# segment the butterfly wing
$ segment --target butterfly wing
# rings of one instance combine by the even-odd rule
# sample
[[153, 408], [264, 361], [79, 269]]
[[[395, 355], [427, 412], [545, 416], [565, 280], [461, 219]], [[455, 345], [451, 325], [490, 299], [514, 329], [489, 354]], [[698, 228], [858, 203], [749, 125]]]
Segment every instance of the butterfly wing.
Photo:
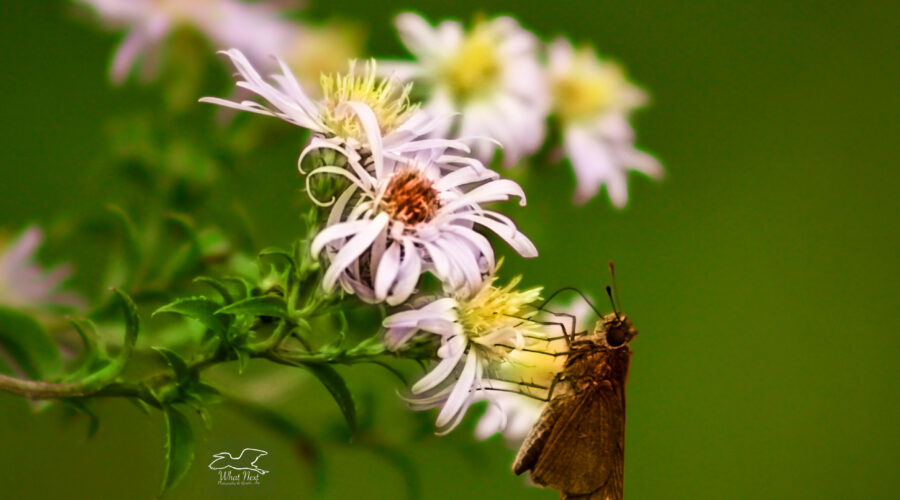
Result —
[[517, 475], [534, 468], [551, 433], [557, 421], [568, 406], [568, 402], [572, 397], [568, 395], [553, 398], [544, 409], [539, 418], [523, 442], [518, 452], [513, 465], [513, 472]]
[[592, 387], [574, 394], [556, 418], [532, 468], [532, 479], [538, 484], [554, 488], [566, 494], [577, 495], [592, 494], [590, 498], [619, 499], [623, 498], [624, 472], [624, 451], [625, 411], [624, 383], [613, 382]]

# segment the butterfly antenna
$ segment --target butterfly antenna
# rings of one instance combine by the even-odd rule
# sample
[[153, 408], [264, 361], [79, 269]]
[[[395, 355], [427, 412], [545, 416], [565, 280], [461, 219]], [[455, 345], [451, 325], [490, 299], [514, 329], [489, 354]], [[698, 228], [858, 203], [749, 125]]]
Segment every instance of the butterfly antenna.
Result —
[[616, 278], [614, 264], [612, 260], [608, 264], [612, 281], [615, 303], [620, 310], [621, 306], [621, 301], [619, 293], [619, 289]]
[[618, 312], [615, 301], [613, 297], [613, 293], [612, 289], [608, 284], [605, 288], [611, 304], [613, 308], [613, 311], [617, 319], [621, 319]]

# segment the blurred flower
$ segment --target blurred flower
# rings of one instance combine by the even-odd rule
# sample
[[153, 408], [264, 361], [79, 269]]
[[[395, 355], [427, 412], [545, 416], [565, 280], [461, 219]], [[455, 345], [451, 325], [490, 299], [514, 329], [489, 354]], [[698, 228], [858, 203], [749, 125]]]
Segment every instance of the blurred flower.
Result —
[[323, 166], [308, 173], [307, 183], [318, 174], [341, 175], [351, 182], [333, 204], [326, 227], [314, 238], [311, 247], [314, 257], [324, 250], [331, 264], [323, 277], [323, 287], [333, 289], [339, 281], [345, 290], [371, 302], [387, 301], [391, 306], [405, 301], [414, 290], [421, 272], [430, 271], [442, 281], [446, 290], [473, 290], [482, 284], [482, 274], [494, 269], [494, 254], [490, 242], [472, 228], [478, 225], [493, 231], [524, 257], [535, 257], [537, 252], [532, 242], [517, 229], [513, 221], [500, 213], [482, 208], [481, 204], [504, 201], [517, 196], [525, 205], [525, 196], [518, 184], [510, 180], [496, 179], [491, 171], [465, 166], [445, 175], [435, 162], [444, 155], [440, 149], [427, 150], [396, 160], [382, 158], [381, 147], [377, 142], [372, 145], [371, 159], [374, 171], [366, 170], [358, 159], [350, 158], [349, 168]]
[[653, 177], [661, 177], [664, 171], [656, 159], [634, 148], [634, 133], [628, 121], [629, 112], [646, 103], [646, 94], [626, 80], [623, 70], [616, 64], [599, 58], [591, 48], [586, 47], [575, 50], [568, 40], [560, 38], [554, 41], [549, 48], [549, 71], [554, 97], [554, 108], [563, 128], [565, 151], [573, 166], [577, 178], [576, 203], [583, 203], [595, 195], [604, 184], [613, 204], [620, 208], [626, 204], [628, 196], [626, 178], [628, 170], [635, 170]]
[[76, 293], [56, 291], [59, 287], [71, 274], [69, 265], [63, 265], [46, 272], [33, 260], [43, 238], [41, 230], [36, 227], [30, 227], [14, 241], [0, 249], [0, 304], [23, 308], [39, 308], [51, 306], [83, 307], [83, 301]]
[[[434, 116], [444, 116], [459, 113], [457, 120], [444, 122], [444, 128], [435, 132], [436, 136], [446, 136], [452, 130], [463, 139], [495, 138], [504, 147], [504, 163], [508, 166], [516, 164], [522, 156], [535, 152], [542, 144], [545, 134], [545, 123], [549, 102], [545, 76], [538, 59], [540, 44], [535, 36], [521, 27], [515, 19], [508, 17], [479, 20], [467, 33], [459, 22], [445, 21], [433, 28], [421, 17], [412, 13], [403, 13], [395, 20], [402, 41], [418, 62], [391, 62], [384, 67], [401, 79], [423, 82], [429, 95], [425, 109]], [[487, 163], [493, 156], [496, 147], [491, 141], [478, 140], [473, 146], [477, 157]]]
[[542, 325], [528, 320], [537, 313], [532, 304], [540, 298], [540, 288], [533, 288], [522, 291], [515, 290], [522, 277], [513, 278], [505, 287], [494, 286], [497, 277], [493, 276], [483, 282], [482, 287], [472, 293], [437, 299], [419, 308], [395, 313], [384, 320], [386, 344], [396, 350], [421, 330], [441, 336], [441, 345], [437, 353], [440, 360], [435, 367], [411, 388], [413, 396], [410, 400], [416, 410], [442, 406], [436, 424], [440, 434], [448, 432], [458, 424], [473, 401], [492, 396], [485, 392], [485, 375], [492, 376], [498, 365], [508, 360], [510, 353], [534, 343], [534, 338], [543, 338]]
[[294, 35], [285, 41], [283, 48], [271, 48], [271, 54], [284, 60], [294, 73], [304, 90], [312, 97], [318, 98], [322, 96], [321, 75], [331, 75], [339, 73], [346, 69], [348, 61], [358, 58], [363, 52], [364, 37], [360, 30], [354, 25], [333, 22], [328, 24], [318, 25], [306, 25], [295, 30]]
[[178, 27], [185, 26], [197, 29], [217, 47], [239, 47], [255, 61], [263, 61], [268, 58], [274, 48], [283, 46], [290, 40], [296, 37], [298, 26], [282, 17], [284, 2], [265, 2], [247, 3], [240, 0], [77, 0], [90, 7], [107, 23], [114, 27], [123, 27], [129, 31], [119, 46], [113, 59], [111, 74], [115, 82], [122, 82], [141, 55], [147, 60], [152, 60], [152, 53], [172, 30]]
[[[434, 129], [438, 120], [431, 118], [409, 102], [410, 85], [400, 87], [394, 79], [378, 79], [374, 61], [370, 61], [361, 71], [357, 71], [355, 63], [351, 62], [349, 73], [321, 76], [322, 99], [313, 100], [303, 89], [287, 64], [279, 59], [282, 75], [271, 75], [275, 85], [266, 82], [239, 50], [231, 49], [222, 53], [230, 57], [243, 80], [239, 80], [236, 85], [257, 94], [268, 102], [268, 106], [254, 101], [235, 102], [213, 97], [204, 97], [201, 101], [278, 118], [313, 132], [313, 136], [300, 159], [312, 150], [333, 149], [350, 158], [361, 159], [362, 155], [373, 155], [376, 163], [382, 161], [382, 156], [398, 160], [404, 155], [434, 148], [468, 151], [467, 146], [457, 141], [442, 139], [421, 139]], [[482, 167], [480, 163], [453, 155], [445, 155], [435, 160], [448, 169], [459, 163]]]

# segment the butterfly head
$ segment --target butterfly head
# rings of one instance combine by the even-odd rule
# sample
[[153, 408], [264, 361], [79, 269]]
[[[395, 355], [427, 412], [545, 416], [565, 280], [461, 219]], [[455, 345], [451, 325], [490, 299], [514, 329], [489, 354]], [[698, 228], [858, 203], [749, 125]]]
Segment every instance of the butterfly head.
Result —
[[612, 349], [617, 349], [629, 344], [638, 333], [630, 320], [624, 315], [618, 312], [614, 312], [605, 315], [602, 319], [598, 321], [595, 329], [595, 333], [599, 340], [606, 346]]

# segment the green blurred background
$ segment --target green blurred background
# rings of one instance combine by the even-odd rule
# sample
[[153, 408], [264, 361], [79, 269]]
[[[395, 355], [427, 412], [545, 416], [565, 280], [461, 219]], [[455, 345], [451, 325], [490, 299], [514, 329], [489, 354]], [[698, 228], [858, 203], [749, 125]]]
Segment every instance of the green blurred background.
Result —
[[[449, 2], [312, 1], [312, 16], [338, 15], [366, 23], [373, 55], [403, 54], [390, 20], [401, 9], [414, 7], [433, 19], [449, 16], [469, 18], [476, 12], [514, 14], [527, 26], [548, 37], [558, 34], [595, 42], [600, 50], [624, 62], [633, 77], [651, 92], [654, 106], [637, 117], [639, 143], [660, 157], [668, 170], [664, 183], [633, 178], [629, 208], [615, 212], [603, 196], [578, 209], [570, 204], [573, 182], [569, 168], [540, 168], [522, 180], [530, 201], [526, 210], [508, 207], [542, 252], [537, 261], [508, 257], [505, 273], [524, 272], [527, 283], [556, 288], [573, 284], [598, 293], [607, 280], [606, 260], [616, 260], [624, 306], [640, 330], [628, 388], [627, 489], [629, 498], [895, 498], [900, 490], [900, 348], [897, 287], [900, 222], [898, 215], [898, 4], [885, 2], [524, 2], [484, 0]], [[30, 222], [50, 223], [57, 214], [99, 211], [118, 186], [92, 166], [105, 147], [107, 119], [124, 110], [153, 103], [139, 85], [115, 90], [107, 81], [108, 60], [118, 37], [76, 19], [66, 2], [4, 2], [0, 6], [0, 124], [0, 225], [11, 230]], [[93, 440], [85, 440], [84, 423], [53, 412], [34, 415], [20, 398], [0, 394], [0, 498], [152, 498], [162, 474], [162, 430], [158, 415], [147, 418], [126, 402], [106, 401], [100, 407], [103, 428]], [[481, 444], [471, 437], [471, 421], [448, 437], [429, 437], [403, 447], [420, 474], [424, 498], [554, 498], [554, 492], [528, 487], [508, 470], [514, 453], [498, 437]], [[272, 471], [256, 494], [269, 498], [312, 498], [310, 471], [294, 459], [290, 444], [226, 410], [215, 410], [213, 426], [201, 444], [193, 471], [171, 498], [245, 496], [214, 487], [205, 459], [219, 448], [246, 446], [269, 450], [266, 466]], [[300, 181], [290, 183], [296, 147], [269, 150], [252, 172], [239, 172], [242, 198], [265, 244], [288, 245], [298, 224], [295, 207]], [[325, 498], [395, 498], [406, 494], [401, 473], [369, 447], [353, 445], [328, 445]], [[373, 367], [343, 369], [352, 387], [378, 394], [374, 428], [389, 437], [409, 421], [391, 378]], [[324, 389], [301, 381], [285, 410], [312, 434], [342, 423]], [[87, 274], [92, 265], [82, 257], [74, 262]]]

